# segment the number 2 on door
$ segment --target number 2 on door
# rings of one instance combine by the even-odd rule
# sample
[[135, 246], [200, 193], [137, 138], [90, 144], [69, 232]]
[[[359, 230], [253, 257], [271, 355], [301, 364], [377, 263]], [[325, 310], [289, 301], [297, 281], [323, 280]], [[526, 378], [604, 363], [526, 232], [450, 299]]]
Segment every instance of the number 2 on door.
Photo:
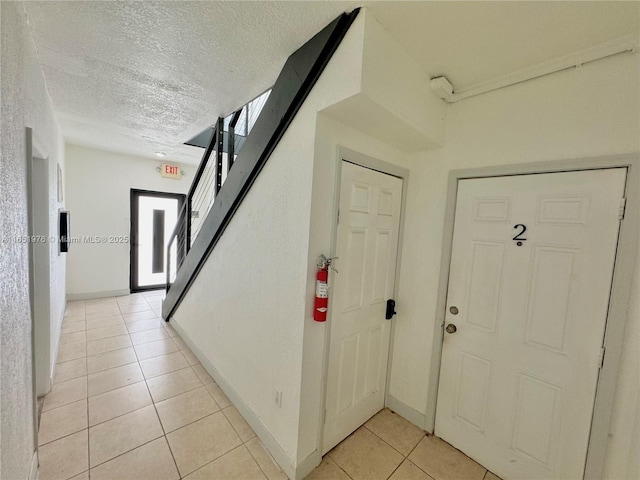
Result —
[[521, 236], [526, 232], [527, 228], [525, 225], [521, 224], [515, 224], [514, 229], [522, 228], [521, 229], [521, 231], [514, 236], [512, 240], [517, 241], [517, 246], [522, 246], [522, 242], [527, 240], [523, 237]]

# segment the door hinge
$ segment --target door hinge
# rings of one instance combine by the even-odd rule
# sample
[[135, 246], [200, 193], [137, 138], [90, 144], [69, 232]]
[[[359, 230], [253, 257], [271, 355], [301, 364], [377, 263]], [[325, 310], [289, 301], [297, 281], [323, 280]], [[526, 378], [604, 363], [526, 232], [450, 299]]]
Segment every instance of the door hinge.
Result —
[[603, 368], [605, 353], [605, 347], [602, 347], [600, 350], [598, 361], [598, 368], [601, 369]]
[[323, 414], [322, 423], [320, 424], [324, 425], [326, 422], [327, 412], [326, 407], [323, 412]]
[[338, 209], [337, 214], [337, 224], [339, 224], [340, 218], [340, 209]]
[[626, 207], [626, 197], [623, 197], [620, 202], [619, 213], [619, 218], [620, 220], [624, 219]]

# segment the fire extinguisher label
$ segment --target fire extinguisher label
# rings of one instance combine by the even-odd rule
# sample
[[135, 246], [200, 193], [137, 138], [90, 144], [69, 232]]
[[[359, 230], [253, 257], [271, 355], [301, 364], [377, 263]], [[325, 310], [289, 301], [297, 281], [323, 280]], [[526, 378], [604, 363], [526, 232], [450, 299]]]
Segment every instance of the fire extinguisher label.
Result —
[[316, 297], [321, 298], [328, 298], [328, 284], [325, 282], [317, 282], [316, 285]]

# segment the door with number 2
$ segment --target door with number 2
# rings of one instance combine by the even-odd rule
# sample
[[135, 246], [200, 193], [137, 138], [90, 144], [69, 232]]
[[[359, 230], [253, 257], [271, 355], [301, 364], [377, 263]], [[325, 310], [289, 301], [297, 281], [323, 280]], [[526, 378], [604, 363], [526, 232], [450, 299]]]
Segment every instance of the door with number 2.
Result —
[[504, 479], [579, 479], [583, 477], [599, 370], [620, 222], [620, 209], [625, 187], [626, 169], [611, 169], [459, 180], [437, 407], [435, 433]]

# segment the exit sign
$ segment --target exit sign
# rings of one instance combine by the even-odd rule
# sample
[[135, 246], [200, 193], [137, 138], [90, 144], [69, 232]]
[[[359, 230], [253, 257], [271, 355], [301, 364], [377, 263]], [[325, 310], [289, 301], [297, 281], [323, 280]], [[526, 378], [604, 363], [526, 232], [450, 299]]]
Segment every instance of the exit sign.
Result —
[[161, 164], [160, 168], [160, 172], [163, 177], [169, 178], [180, 179], [181, 177], [181, 170], [178, 165], [168, 164]]

